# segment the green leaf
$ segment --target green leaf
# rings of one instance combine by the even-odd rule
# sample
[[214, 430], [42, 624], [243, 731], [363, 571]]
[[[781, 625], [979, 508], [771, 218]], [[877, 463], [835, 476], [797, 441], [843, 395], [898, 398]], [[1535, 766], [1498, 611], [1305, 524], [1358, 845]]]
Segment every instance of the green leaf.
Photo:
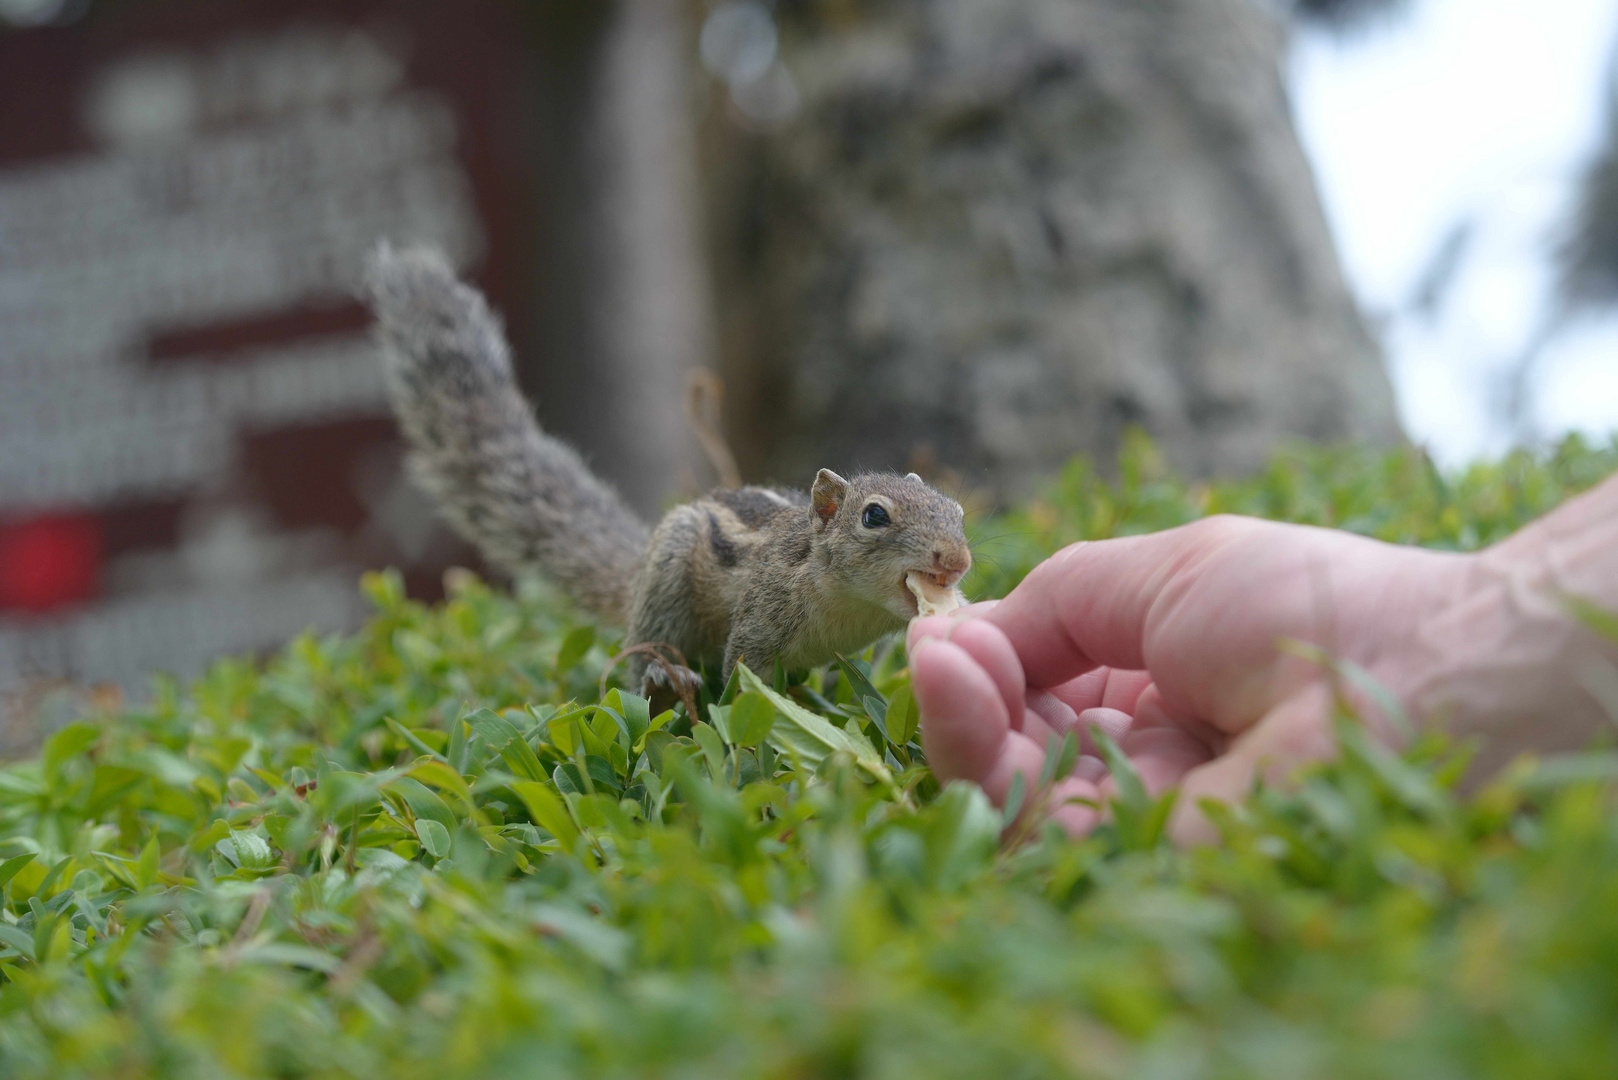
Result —
[[551, 743], [569, 757], [575, 755], [580, 738], [580, 729], [583, 723], [595, 710], [594, 705], [583, 707], [566, 707], [545, 722], [545, 727]]
[[412, 777], [397, 778], [387, 786], [387, 790], [399, 796], [409, 808], [412, 816], [417, 819], [423, 818], [436, 821], [448, 831], [457, 827], [457, 820], [449, 807], [439, 795]]
[[466, 720], [481, 739], [494, 749], [512, 772], [525, 779], [538, 781], [545, 779], [546, 774], [537, 756], [521, 732], [507, 720], [487, 708], [480, 708], [467, 716]]
[[371, 572], [362, 575], [360, 583], [361, 590], [374, 606], [384, 613], [391, 613], [402, 607], [405, 601], [405, 591], [402, 577], [397, 570], [391, 568], [387, 570]]
[[192, 854], [200, 854], [215, 846], [218, 841], [228, 836], [230, 832], [230, 826], [226, 821], [215, 819], [205, 827], [194, 833], [187, 843], [186, 850]]
[[341, 958], [327, 952], [307, 946], [281, 942], [271, 942], [245, 948], [237, 954], [236, 959], [239, 963], [303, 968], [331, 975], [337, 974], [343, 964]]
[[83, 806], [87, 816], [98, 816], [125, 796], [132, 788], [148, 779], [147, 774], [141, 770], [103, 764], [96, 764], [91, 791]]
[[431, 819], [423, 818], [416, 821], [416, 835], [422, 846], [433, 857], [441, 859], [449, 855], [451, 848], [450, 832], [439, 822]]
[[56, 932], [60, 915], [55, 912], [47, 912], [37, 905], [34, 907], [35, 921], [32, 937], [33, 955], [36, 962], [43, 964], [48, 963], [58, 942]]
[[610, 763], [606, 759], [593, 755], [587, 755], [585, 765], [587, 773], [598, 787], [605, 787], [615, 792], [622, 791], [622, 782]]
[[618, 711], [627, 726], [630, 746], [635, 745], [652, 727], [649, 700], [621, 689], [613, 689], [603, 703]]
[[1146, 850], [1157, 846], [1164, 836], [1167, 824], [1179, 795], [1178, 789], [1171, 788], [1160, 797], [1153, 801], [1147, 811], [1139, 817], [1132, 827], [1132, 833], [1128, 839], [1133, 850]]
[[256, 870], [269, 869], [277, 863], [268, 841], [250, 832], [233, 830], [228, 836], [217, 843], [216, 850], [234, 865], [243, 869]]
[[1444, 816], [1450, 809], [1450, 799], [1432, 780], [1429, 774], [1417, 768], [1369, 736], [1361, 724], [1351, 720], [1342, 720], [1336, 726], [1338, 741], [1346, 757], [1361, 764], [1384, 785], [1387, 792], [1409, 809], [1419, 814], [1435, 818]]
[[136, 861], [134, 875], [136, 886], [139, 891], [144, 891], [152, 887], [156, 882], [159, 867], [160, 849], [158, 838], [155, 833], [143, 847]]
[[410, 776], [428, 786], [454, 795], [464, 808], [468, 810], [473, 808], [474, 804], [471, 792], [461, 774], [443, 761], [430, 759], [416, 762], [407, 772]]
[[891, 742], [887, 731], [885, 715], [886, 711], [886, 703], [880, 698], [873, 696], [868, 696], [860, 700], [866, 714], [873, 722], [884, 741]]
[[1144, 813], [1150, 808], [1151, 800], [1133, 764], [1112, 739], [1097, 726], [1091, 733], [1106, 762], [1117, 791], [1116, 802], [1129, 811]]
[[840, 671], [849, 684], [854, 700], [858, 701], [866, 697], [875, 697], [885, 704], [885, 700], [860, 665], [839, 653], [834, 655]]
[[0, 802], [10, 802], [25, 801], [37, 798], [47, 792], [47, 786], [40, 780], [34, 777], [26, 777], [0, 767]]
[[1026, 794], [1027, 786], [1025, 775], [1021, 772], [1017, 772], [1013, 775], [1001, 813], [1002, 828], [1009, 828], [1015, 823], [1022, 810]]
[[1058, 780], [1065, 778], [1070, 774], [1077, 760], [1079, 745], [1075, 733], [1070, 730], [1059, 738], [1053, 730], [1047, 741], [1045, 758], [1039, 783], [1040, 790], [1048, 789]]
[[328, 822], [340, 829], [347, 829], [359, 822], [374, 816], [379, 811], [382, 789], [393, 777], [384, 773], [371, 773], [323, 768], [317, 778], [317, 787], [310, 793], [308, 802]]
[[836, 654], [836, 661], [844, 677], [849, 683], [854, 699], [860, 703], [867, 716], [871, 719], [884, 739], [890, 742], [896, 741], [890, 736], [886, 720], [889, 703], [871, 682], [868, 676], [857, 664], [840, 654]]
[[832, 753], [843, 752], [852, 755], [864, 770], [878, 780], [892, 786], [892, 776], [881, 759], [867, 742], [850, 738], [846, 733], [765, 684], [749, 669], [738, 663], [743, 688], [767, 698], [779, 714], [769, 734], [769, 742], [779, 750], [794, 756], [810, 768], [818, 768]]
[[588, 652], [595, 642], [595, 632], [593, 627], [587, 624], [575, 628], [565, 637], [559, 650], [556, 665], [556, 672], [559, 677], [574, 667]]
[[37, 857], [32, 853], [26, 853], [0, 862], [0, 890], [4, 889], [15, 875]]
[[426, 743], [417, 735], [391, 717], [384, 717], [387, 726], [408, 745], [424, 756], [441, 760], [446, 759]]
[[750, 691], [737, 696], [727, 712], [732, 744], [744, 747], [756, 747], [767, 739], [776, 721], [777, 711], [773, 703], [762, 694]]
[[569, 794], [584, 795], [590, 793], [591, 783], [587, 781], [576, 764], [572, 762], [564, 762], [557, 765], [552, 771], [552, 780], [558, 791], [565, 795]]
[[719, 699], [719, 705], [730, 705], [740, 689], [740, 666], [739, 662], [732, 670]]
[[[599, 740], [601, 751], [605, 752], [611, 744], [618, 741], [621, 736], [625, 744], [632, 743], [631, 726], [621, 710], [617, 690], [610, 691], [604, 701], [592, 711], [588, 725], [589, 732]], [[587, 746], [594, 746], [586, 738]]]
[[46, 775], [56, 775], [66, 762], [81, 755], [99, 740], [102, 728], [88, 723], [74, 723], [64, 726], [45, 742], [42, 758]]
[[49, 870], [34, 891], [35, 896], [40, 897], [51, 895], [59, 880], [76, 864], [73, 856], [67, 856], [55, 863]]
[[[1524, 790], [1536, 793], [1555, 790], [1572, 784], [1618, 781], [1618, 751], [1589, 751], [1544, 757], [1534, 761], [1531, 769], [1519, 784]], [[0, 885], [5, 882], [5, 864], [0, 866]]]
[[567, 941], [607, 971], [620, 972], [633, 954], [634, 936], [583, 911], [556, 904], [542, 904], [534, 906], [529, 915], [545, 934]]
[[452, 771], [458, 775], [463, 774], [467, 767], [467, 734], [470, 728], [463, 720], [458, 718], [449, 725], [450, 740], [442, 759]]
[[1148, 850], [1158, 845], [1179, 792], [1171, 789], [1156, 801], [1149, 795], [1132, 763], [1111, 738], [1098, 728], [1092, 728], [1092, 736], [1103, 754], [1116, 787], [1117, 795], [1113, 802], [1114, 822], [1125, 850]]
[[887, 729], [890, 741], [895, 745], [904, 746], [914, 739], [919, 729], [919, 714], [911, 687], [907, 684], [897, 689], [889, 700], [886, 715]]
[[14, 949], [30, 960], [36, 959], [35, 940], [33, 935], [25, 931], [19, 926], [0, 921], [0, 945], [4, 945]]
[[708, 709], [709, 724], [724, 743], [729, 744], [733, 743], [729, 720], [731, 706], [723, 706], [711, 704]]
[[644, 752], [654, 771], [661, 773], [663, 769], [663, 753], [668, 747], [676, 742], [676, 738], [666, 731], [653, 731], [648, 734], [645, 741]]
[[511, 785], [513, 791], [522, 801], [534, 822], [557, 839], [565, 850], [572, 851], [579, 837], [579, 832], [572, 819], [564, 802], [544, 784], [530, 781], [519, 781]]
[[610, 755], [609, 746], [615, 739], [620, 726], [628, 727], [621, 717], [601, 707], [590, 710], [590, 721], [578, 724], [578, 729], [582, 746], [586, 753], [605, 758]]
[[716, 775], [722, 767], [726, 757], [725, 746], [719, 734], [713, 726], [698, 723], [692, 725], [692, 736], [703, 751]]
[[958, 888], [987, 871], [998, 848], [1003, 819], [977, 785], [953, 780], [941, 791], [926, 825], [924, 838], [931, 877], [936, 887], [946, 890]]
[[473, 734], [481, 739], [490, 747], [497, 750], [507, 741], [522, 738], [518, 728], [499, 714], [486, 707], [481, 707], [463, 715], [462, 720], [471, 727]]
[[658, 732], [676, 718], [673, 709], [667, 709], [650, 720], [648, 731], [633, 745], [632, 749], [637, 753], [643, 751], [650, 743], [651, 736]]

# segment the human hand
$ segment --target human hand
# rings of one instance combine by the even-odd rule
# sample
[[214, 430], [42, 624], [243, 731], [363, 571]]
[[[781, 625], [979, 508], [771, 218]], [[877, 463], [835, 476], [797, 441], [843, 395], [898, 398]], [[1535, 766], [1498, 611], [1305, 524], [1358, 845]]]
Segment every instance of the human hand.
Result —
[[[1301, 763], [1333, 754], [1333, 681], [1325, 667], [1278, 647], [1291, 639], [1356, 665], [1418, 714], [1446, 710], [1451, 730], [1505, 735], [1500, 751], [1588, 737], [1589, 723], [1567, 724], [1560, 737], [1517, 721], [1561, 696], [1566, 672], [1555, 665], [1574, 630], [1559, 608], [1526, 613], [1522, 551], [1467, 555], [1393, 546], [1343, 532], [1220, 516], [1154, 535], [1072, 545], [1037, 568], [1003, 601], [966, 608], [958, 617], [915, 620], [910, 631], [910, 663], [926, 752], [937, 776], [975, 781], [999, 804], [1019, 772], [1031, 786], [1040, 775], [1049, 733], [1100, 726], [1116, 737], [1150, 792], [1178, 785], [1182, 793], [1169, 832], [1180, 843], [1213, 839], [1214, 832], [1197, 805], [1201, 799], [1238, 800], [1258, 777], [1280, 782]], [[1098, 810], [1069, 800], [1105, 801], [1112, 783], [1093, 757], [1051, 791], [1054, 818], [1075, 835], [1095, 826]], [[1392, 719], [1350, 686], [1356, 709], [1379, 738], [1397, 741]]]

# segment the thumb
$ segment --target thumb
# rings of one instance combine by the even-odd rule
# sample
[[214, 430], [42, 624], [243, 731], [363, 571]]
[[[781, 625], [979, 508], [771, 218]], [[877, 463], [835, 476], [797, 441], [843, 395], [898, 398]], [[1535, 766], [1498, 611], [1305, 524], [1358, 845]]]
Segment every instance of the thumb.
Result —
[[1158, 601], [1184, 588], [1210, 554], [1261, 524], [1251, 519], [1221, 515], [1151, 535], [1078, 543], [1065, 548], [1034, 569], [1005, 599], [981, 617], [1004, 630], [1022, 663], [1030, 686], [1049, 689], [1099, 666], [1137, 670], [1146, 668], [1145, 643], [1149, 615]]

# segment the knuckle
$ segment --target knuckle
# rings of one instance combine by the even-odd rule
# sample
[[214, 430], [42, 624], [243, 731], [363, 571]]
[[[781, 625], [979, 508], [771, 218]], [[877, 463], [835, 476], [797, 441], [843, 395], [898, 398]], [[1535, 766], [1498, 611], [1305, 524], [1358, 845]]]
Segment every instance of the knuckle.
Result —
[[1202, 545], [1216, 545], [1232, 540], [1250, 533], [1258, 522], [1252, 518], [1229, 513], [1220, 513], [1200, 519], [1185, 526], [1186, 535]]

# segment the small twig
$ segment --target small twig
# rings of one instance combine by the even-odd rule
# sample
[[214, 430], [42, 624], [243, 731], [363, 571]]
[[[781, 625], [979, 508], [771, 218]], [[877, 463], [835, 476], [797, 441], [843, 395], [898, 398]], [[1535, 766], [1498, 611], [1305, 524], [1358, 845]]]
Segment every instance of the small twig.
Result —
[[670, 643], [647, 642], [625, 648], [610, 660], [600, 675], [598, 698], [605, 698], [607, 679], [615, 667], [627, 657], [638, 654], [647, 655], [665, 671], [671, 684], [687, 707], [689, 718], [694, 722], [700, 720], [694, 695], [684, 679], [680, 678], [676, 666], [663, 655], [662, 649], [672, 654], [679, 668], [690, 669], [682, 652]]
[[345, 869], [350, 878], [354, 875], [356, 868], [357, 838], [359, 827], [359, 814], [357, 808], [351, 828], [345, 856]]
[[247, 944], [258, 931], [272, 898], [271, 890], [262, 886], [253, 896], [241, 921], [231, 940], [222, 952], [221, 961], [225, 966], [233, 966], [239, 959]]
[[687, 422], [722, 487], [733, 488], [742, 486], [741, 476], [734, 456], [722, 432], [722, 408], [723, 382], [717, 374], [705, 368], [694, 368], [688, 371], [685, 402]]
[[233, 947], [241, 946], [257, 932], [271, 900], [271, 891], [264, 887], [254, 895], [242, 920], [231, 941]]
[[385, 951], [383, 941], [372, 926], [368, 910], [361, 914], [358, 938], [341, 965], [331, 978], [330, 985], [333, 994], [346, 997], [382, 955]]

